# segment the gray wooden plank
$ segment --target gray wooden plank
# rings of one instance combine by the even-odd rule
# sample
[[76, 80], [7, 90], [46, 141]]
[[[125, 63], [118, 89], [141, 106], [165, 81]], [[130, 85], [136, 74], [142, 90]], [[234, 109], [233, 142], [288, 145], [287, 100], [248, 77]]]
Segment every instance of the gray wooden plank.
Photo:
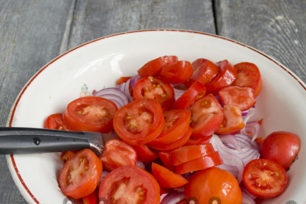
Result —
[[78, 1], [76, 7], [75, 17], [73, 22], [70, 41], [69, 48], [73, 47], [81, 43], [103, 36], [115, 33], [143, 29], [157, 29], [161, 28], [178, 29], [185, 29], [203, 31], [213, 33], [215, 32], [211, 0], [194, 0], [190, 1], [170, 0], [154, 0], [150, 1], [136, 0], [127, 1], [123, 0], [101, 1], [91, 0], [86, 1]]
[[305, 11], [306, 5], [306, 0], [294, 0], [290, 1], [286, 0], [262, 0], [250, 1], [238, 0], [234, 1], [222, 0], [217, 0], [215, 5], [216, 9], [218, 27], [217, 28], [219, 34], [242, 42], [260, 50], [276, 59], [291, 70], [305, 82], [306, 82], [306, 58], [302, 56], [306, 56], [306, 24], [305, 26], [306, 15]]
[[[70, 10], [74, 8], [74, 0], [59, 0], [39, 1], [35, 0], [19, 1], [12, 1], [0, 0], [0, 82], [0, 126], [5, 126], [10, 109], [17, 95], [26, 82], [39, 68], [58, 55], [66, 28], [66, 20]], [[13, 183], [7, 167], [5, 158], [2, 154], [0, 157], [0, 203], [5, 204], [12, 203], [17, 204], [26, 203]]]

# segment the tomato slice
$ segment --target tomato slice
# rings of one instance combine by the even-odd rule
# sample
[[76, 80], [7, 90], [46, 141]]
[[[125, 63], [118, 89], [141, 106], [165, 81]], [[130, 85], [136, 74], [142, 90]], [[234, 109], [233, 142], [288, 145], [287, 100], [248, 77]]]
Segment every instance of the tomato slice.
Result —
[[104, 149], [100, 157], [101, 160], [105, 169], [110, 171], [121, 166], [127, 166], [136, 165], [137, 157], [136, 151], [133, 148], [133, 147], [122, 141], [117, 139], [111, 139], [106, 142], [104, 146]]
[[230, 105], [226, 105], [223, 107], [224, 117], [223, 121], [219, 128], [216, 132], [218, 134], [229, 134], [234, 133], [240, 130], [245, 127], [245, 125], [240, 108], [238, 106]]
[[151, 149], [146, 145], [134, 145], [133, 147], [135, 150], [137, 154], [137, 159], [142, 162], [147, 163], [149, 163], [157, 159], [158, 157], [158, 156], [157, 152], [156, 152]]
[[233, 85], [234, 85], [253, 88], [255, 96], [258, 96], [262, 88], [262, 81], [261, 74], [259, 69], [255, 64], [248, 62], [240, 62], [242, 63], [235, 64], [234, 67], [237, 71], [237, 75], [236, 79], [233, 83]]
[[48, 129], [63, 130], [68, 130], [68, 127], [67, 129], [66, 125], [63, 120], [63, 114], [61, 113], [55, 113], [50, 115], [45, 119], [43, 127]]
[[152, 175], [146, 171], [136, 166], [124, 166], [116, 169], [107, 174], [105, 178], [101, 181], [99, 189], [99, 198], [100, 202], [105, 203], [112, 203], [129, 204], [133, 203], [150, 204], [159, 204], [160, 200], [160, 188], [158, 183]]
[[170, 153], [166, 151], [159, 151], [158, 154], [158, 156], [162, 164], [169, 169], [171, 169], [172, 171], [173, 167], [172, 162], [170, 160]]
[[176, 188], [181, 187], [188, 183], [188, 180], [181, 175], [173, 172], [169, 169], [165, 167], [153, 162], [151, 168], [152, 173], [160, 185], [161, 187], [168, 188]]
[[210, 155], [214, 153], [215, 153], [215, 151], [211, 143], [204, 143], [206, 144], [196, 145], [191, 145], [183, 146], [172, 151], [170, 153], [169, 158], [170, 156], [170, 161], [173, 166], [176, 166], [183, 163], [199, 158], [203, 156]]
[[248, 109], [255, 105], [256, 100], [255, 99], [254, 91], [253, 89], [249, 87], [229, 86], [228, 87], [222, 88], [218, 93], [218, 95], [222, 104], [225, 105], [232, 105], [237, 106], [243, 111]]
[[190, 121], [191, 117], [191, 113], [189, 110], [177, 109], [173, 109], [168, 111], [164, 112], [165, 124], [165, 126], [163, 130], [159, 136], [149, 143], [149, 146], [153, 148], [157, 146], [157, 148], [161, 146], [164, 146], [172, 143], [176, 141], [181, 138], [183, 134], [189, 130]]
[[95, 153], [88, 149], [83, 149], [75, 154], [72, 158], [65, 162], [61, 170], [60, 171], [58, 180], [61, 191], [62, 190], [63, 194], [67, 196], [72, 198], [77, 199], [87, 196], [94, 192], [99, 183], [102, 171], [102, 164], [99, 158]]
[[197, 81], [195, 81], [174, 103], [172, 108], [185, 109], [189, 107], [196, 101], [202, 97], [206, 94], [206, 86], [201, 83]]
[[182, 174], [189, 173], [197, 171], [202, 170], [222, 164], [222, 160], [218, 152], [214, 152], [214, 153], [197, 158], [175, 166], [174, 168], [174, 172], [178, 174]]
[[82, 198], [82, 202], [84, 202], [81, 204], [98, 204], [98, 192], [96, 189], [94, 192], [89, 195]]
[[232, 66], [228, 60], [224, 60], [217, 63], [218, 67], [219, 65], [220, 70], [218, 74], [212, 81], [207, 84], [206, 83], [207, 91], [207, 92], [212, 93], [216, 93], [222, 88], [231, 85], [235, 80], [237, 76], [237, 72], [236, 68]]
[[196, 59], [192, 64], [192, 65], [194, 69], [193, 75], [191, 76], [191, 80], [194, 81], [198, 81], [202, 83], [202, 84], [206, 84], [210, 82], [215, 77], [216, 77], [219, 72], [220, 69], [216, 64], [209, 60], [204, 58], [198, 58], [200, 59]]
[[191, 126], [193, 129], [192, 138], [209, 138], [220, 126], [222, 122], [224, 117], [224, 113], [223, 112], [222, 107], [216, 98], [212, 94], [208, 94], [194, 103], [190, 108], [191, 112]]
[[242, 203], [242, 193], [239, 184], [234, 176], [230, 173], [225, 170], [220, 169], [216, 167], [214, 167], [206, 170], [200, 171], [192, 175], [188, 183], [185, 188], [185, 196], [190, 199], [198, 201], [192, 203], [207, 204], [238, 204]]
[[93, 96], [84, 96], [86, 97], [81, 97], [72, 101], [67, 105], [65, 113], [63, 118], [65, 123], [70, 130], [81, 131], [90, 131], [103, 132], [103, 133], [111, 131], [113, 127], [112, 122], [114, 114], [117, 110], [117, 106], [111, 101], [107, 99], [101, 97]]
[[151, 60], [146, 63], [140, 68], [138, 70], [138, 74], [143, 77], [149, 76], [153, 76], [157, 74], [161, 69], [162, 67], [167, 65], [170, 64], [176, 63], [178, 61], [178, 57], [176, 56], [162, 56]]
[[161, 105], [157, 101], [148, 99], [144, 99], [140, 100], [136, 100], [122, 107], [115, 113], [113, 121], [115, 130], [119, 137], [123, 140], [129, 144], [134, 145], [145, 144], [150, 142], [158, 136], [159, 136], [163, 129], [165, 125], [165, 121], [163, 115], [163, 111]]
[[279, 195], [287, 188], [288, 180], [285, 169], [280, 165], [272, 160], [262, 159], [256, 159], [251, 161], [245, 166], [243, 174], [242, 180], [247, 190], [254, 195], [260, 198], [271, 198], [275, 197]]
[[138, 80], [135, 85], [133, 89], [133, 96], [135, 100], [144, 99], [142, 98], [150, 99], [154, 99], [158, 101], [162, 106], [164, 110], [168, 109], [174, 102], [174, 91], [171, 85], [151, 76], [147, 77], [144, 77]]
[[180, 60], [175, 63], [167, 65], [162, 68], [159, 73], [160, 78], [164, 81], [169, 83], [176, 84], [182, 83], [186, 81], [192, 76], [193, 70], [192, 64], [188, 61], [184, 60]]

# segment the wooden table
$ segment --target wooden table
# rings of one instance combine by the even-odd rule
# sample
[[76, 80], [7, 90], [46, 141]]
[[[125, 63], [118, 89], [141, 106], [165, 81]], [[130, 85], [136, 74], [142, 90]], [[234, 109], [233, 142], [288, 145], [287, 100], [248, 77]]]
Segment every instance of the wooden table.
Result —
[[[217, 34], [240, 41], [257, 49], [271, 56], [290, 69], [306, 83], [306, 0], [248, 0], [217, 0], [213, 1], [203, 0], [120, 0], [0, 0], [0, 126], [5, 126], [12, 105], [18, 93], [33, 74], [45, 64], [58, 55], [80, 44], [98, 37], [120, 32], [143, 29], [157, 29], [161, 28], [194, 30]], [[0, 158], [0, 204], [20, 204], [25, 202], [12, 180], [3, 154]]]

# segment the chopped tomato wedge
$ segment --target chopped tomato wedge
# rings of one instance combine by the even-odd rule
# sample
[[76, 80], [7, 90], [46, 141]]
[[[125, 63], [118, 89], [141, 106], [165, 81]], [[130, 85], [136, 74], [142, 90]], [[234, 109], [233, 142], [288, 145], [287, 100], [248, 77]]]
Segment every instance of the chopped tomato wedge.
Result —
[[158, 156], [162, 164], [169, 169], [172, 169], [173, 167], [170, 160], [170, 153], [165, 151], [159, 151], [158, 154]]
[[175, 166], [174, 168], [174, 172], [178, 174], [183, 174], [197, 171], [202, 170], [222, 164], [222, 160], [218, 152], [211, 153], [213, 154], [203, 156], [199, 158], [192, 160], [186, 162]]
[[142, 66], [142, 67], [138, 69], [138, 74], [143, 77], [149, 76], [153, 76], [157, 74], [161, 69], [163, 67], [170, 64], [176, 63], [178, 60], [177, 56], [162, 56], [149, 61]]
[[83, 149], [75, 154], [72, 158], [65, 162], [64, 165], [60, 171], [58, 180], [60, 188], [65, 195], [72, 198], [77, 199], [85, 197], [94, 192], [99, 183], [102, 172], [102, 164], [99, 158], [95, 153], [88, 149]]
[[235, 85], [245, 87], [249, 87], [253, 89], [254, 91], [255, 96], [258, 96], [262, 88], [262, 82], [261, 75], [259, 69], [255, 64], [248, 62], [240, 62], [242, 63], [235, 64], [234, 67], [237, 71], [237, 75], [236, 79], [233, 83], [233, 85]]
[[196, 101], [202, 97], [206, 94], [206, 86], [201, 83], [197, 81], [195, 81], [180, 97], [174, 102], [173, 107], [174, 108], [184, 109], [189, 107]]
[[207, 59], [203, 58], [198, 58], [200, 59], [196, 59], [192, 64], [192, 65], [194, 69], [193, 75], [191, 76], [191, 80], [194, 81], [198, 81], [202, 83], [202, 84], [206, 84], [210, 82], [215, 77], [216, 77], [219, 72], [220, 68], [214, 63]]
[[191, 113], [189, 110], [177, 109], [174, 109], [164, 112], [165, 124], [164, 128], [160, 135], [152, 141], [148, 145], [153, 148], [156, 147], [166, 146], [176, 141], [181, 138], [182, 138], [183, 134], [189, 130], [190, 124]]
[[137, 159], [142, 162], [149, 163], [157, 159], [158, 157], [158, 156], [157, 152], [154, 151], [147, 146], [149, 145], [134, 145], [133, 147], [135, 150], [137, 154]]
[[191, 126], [193, 129], [192, 138], [209, 138], [220, 126], [222, 122], [224, 117], [224, 113], [223, 112], [222, 107], [216, 98], [212, 94], [208, 94], [197, 101], [190, 107], [191, 113], [191, 119], [192, 121]]
[[240, 130], [245, 127], [245, 125], [240, 108], [237, 106], [230, 105], [226, 105], [223, 107], [224, 117], [223, 121], [219, 128], [216, 132], [218, 134], [229, 134], [234, 133]]
[[249, 87], [229, 86], [228, 87], [222, 88], [218, 93], [218, 95], [222, 104], [225, 105], [232, 105], [237, 106], [243, 111], [248, 109], [255, 105], [256, 100], [255, 99], [254, 91], [253, 89]]
[[151, 168], [152, 173], [157, 180], [161, 187], [166, 188], [176, 188], [184, 186], [187, 182], [188, 184], [188, 180], [181, 175], [173, 172], [167, 168], [158, 164], [153, 162]]
[[165, 122], [163, 115], [163, 111], [160, 103], [155, 100], [145, 99], [140, 100], [136, 100], [120, 108], [115, 114], [113, 121], [115, 130], [118, 135], [121, 139], [129, 144], [134, 145], [145, 144], [150, 142], [158, 136], [160, 135], [164, 128]]
[[148, 172], [136, 166], [124, 166], [116, 169], [112, 171], [103, 178], [100, 184], [99, 191], [99, 200], [105, 203], [112, 203], [129, 204], [133, 203], [150, 204], [160, 204], [160, 188], [158, 183], [154, 177]]
[[256, 159], [251, 161], [245, 166], [242, 179], [243, 183], [248, 191], [254, 195], [260, 198], [272, 198], [277, 196], [281, 194], [287, 188], [288, 180], [285, 169], [279, 164], [273, 161], [265, 159]]
[[133, 96], [135, 100], [144, 99], [142, 98], [150, 99], [154, 99], [158, 101], [162, 106], [164, 110], [168, 109], [174, 102], [174, 91], [171, 85], [162, 81], [161, 80], [151, 76], [147, 77], [144, 77], [138, 80], [135, 85], [133, 91]]
[[112, 124], [114, 114], [117, 110], [117, 106], [111, 101], [107, 99], [101, 97], [93, 96], [84, 96], [86, 97], [81, 97], [70, 102], [67, 106], [63, 118], [65, 123], [70, 130], [81, 131], [90, 131], [103, 132], [103, 133], [111, 131], [113, 127]]
[[121, 166], [129, 166], [136, 165], [137, 157], [136, 151], [133, 148], [133, 147], [122, 141], [117, 139], [110, 139], [112, 140], [108, 140], [105, 144], [104, 149], [100, 157], [101, 160], [105, 169], [110, 171]]
[[228, 60], [224, 60], [217, 63], [218, 67], [219, 65], [220, 70], [218, 74], [212, 81], [207, 84], [206, 83], [207, 91], [207, 92], [212, 93], [216, 93], [222, 88], [231, 85], [235, 80], [237, 76], [237, 72], [236, 68], [233, 67]]
[[159, 74], [160, 78], [164, 81], [169, 83], [176, 84], [182, 83], [186, 81], [191, 77], [193, 72], [193, 68], [190, 62], [185, 60], [180, 60], [175, 63], [164, 66], [161, 70]]
[[45, 119], [43, 127], [49, 129], [62, 130], [68, 130], [65, 123], [64, 124], [63, 118], [63, 114], [61, 113], [55, 113], [50, 115]]
[[189, 145], [183, 146], [172, 151], [170, 153], [169, 158], [170, 156], [170, 161], [173, 166], [176, 166], [183, 163], [199, 158], [203, 156], [209, 155], [215, 153], [215, 151], [211, 143], [204, 143], [206, 144], [196, 145]]

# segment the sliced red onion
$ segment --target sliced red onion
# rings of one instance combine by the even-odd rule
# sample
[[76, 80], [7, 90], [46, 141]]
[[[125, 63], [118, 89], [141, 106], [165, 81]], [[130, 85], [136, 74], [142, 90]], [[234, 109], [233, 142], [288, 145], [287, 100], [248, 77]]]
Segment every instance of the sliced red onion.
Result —
[[164, 196], [161, 201], [160, 204], [176, 204], [184, 199], [185, 197], [183, 192], [179, 192], [173, 191], [175, 192], [171, 192]]
[[133, 100], [133, 96], [131, 94], [130, 90], [133, 89], [134, 85], [135, 85], [139, 78], [142, 78], [138, 75], [135, 75], [133, 76], [125, 82], [121, 84], [116, 86], [118, 88], [126, 95], [129, 101], [129, 102]]
[[247, 135], [251, 137], [253, 141], [260, 136], [261, 130], [261, 126], [257, 121], [253, 121], [251, 122], [247, 122], [245, 126], [241, 131], [241, 134]]
[[175, 100], [177, 100], [186, 90], [179, 89], [174, 87], [173, 89], [174, 91]]
[[257, 110], [253, 107], [252, 107], [247, 110], [242, 112], [242, 115], [245, 123], [252, 121], [253, 118], [255, 114], [255, 110]]
[[94, 96], [99, 96], [110, 100], [114, 102], [117, 106], [119, 108], [125, 105], [129, 102], [127, 97], [125, 93], [123, 93], [120, 89], [115, 87], [110, 87], [112, 88], [105, 88], [98, 91], [94, 90], [93, 93]]
[[242, 204], [256, 204], [255, 200], [256, 196], [253, 195], [245, 189], [246, 188], [242, 186], [241, 188], [242, 190]]

